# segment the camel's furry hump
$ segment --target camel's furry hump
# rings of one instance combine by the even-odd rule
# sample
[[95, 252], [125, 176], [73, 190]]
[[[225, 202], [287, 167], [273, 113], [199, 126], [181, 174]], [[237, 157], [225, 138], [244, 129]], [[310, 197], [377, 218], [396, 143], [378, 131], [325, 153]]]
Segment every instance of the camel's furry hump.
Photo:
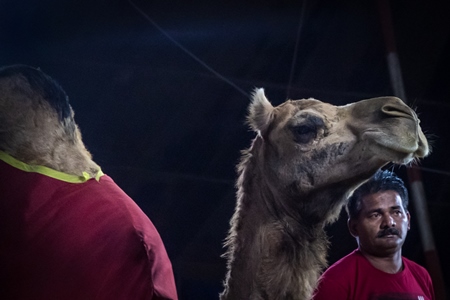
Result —
[[177, 299], [177, 295], [170, 261], [158, 232], [150, 220], [134, 201], [119, 188], [109, 176], [103, 173], [84, 146], [79, 129], [74, 120], [74, 113], [65, 92], [58, 83], [39, 69], [22, 65], [0, 68], [0, 283], [0, 299], [63, 299], [67, 300], [88, 299], [151, 299], [155, 295], [162, 299]]
[[86, 149], [82, 141], [80, 132], [74, 120], [74, 113], [69, 103], [68, 96], [58, 83], [39, 69], [24, 65], [15, 65], [0, 68], [0, 149], [26, 163], [46, 166], [62, 172], [80, 176], [85, 171], [94, 176], [100, 169], [91, 159], [91, 155]]
[[58, 114], [61, 121], [71, 117], [71, 109], [67, 95], [60, 85], [53, 79], [39, 69], [24, 65], [13, 65], [15, 66], [4, 67], [0, 69], [0, 78], [17, 78], [16, 83], [22, 85], [23, 83], [21, 76], [26, 80], [29, 85], [30, 91], [40, 94], [42, 100], [47, 101]]
[[34, 99], [38, 100], [32, 105], [35, 109], [40, 101], [42, 106], [45, 103], [55, 111], [58, 116], [59, 120], [64, 126], [67, 134], [74, 136], [75, 132], [75, 123], [73, 119], [73, 112], [69, 103], [69, 99], [66, 93], [56, 81], [39, 69], [24, 65], [13, 65], [15, 66], [4, 67], [0, 69], [0, 79], [9, 79], [10, 83], [11, 89], [15, 91], [14, 96], [22, 94], [21, 96], [15, 98], [16, 101], [22, 101], [26, 99]]

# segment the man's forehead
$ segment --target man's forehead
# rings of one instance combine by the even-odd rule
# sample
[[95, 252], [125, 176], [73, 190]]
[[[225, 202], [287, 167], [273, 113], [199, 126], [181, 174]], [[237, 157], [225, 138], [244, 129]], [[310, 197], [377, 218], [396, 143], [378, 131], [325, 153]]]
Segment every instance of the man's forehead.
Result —
[[401, 196], [396, 191], [390, 190], [385, 191], [381, 191], [376, 193], [369, 194], [363, 197], [361, 202], [361, 206], [362, 210], [370, 210], [376, 208], [394, 208], [403, 207]]

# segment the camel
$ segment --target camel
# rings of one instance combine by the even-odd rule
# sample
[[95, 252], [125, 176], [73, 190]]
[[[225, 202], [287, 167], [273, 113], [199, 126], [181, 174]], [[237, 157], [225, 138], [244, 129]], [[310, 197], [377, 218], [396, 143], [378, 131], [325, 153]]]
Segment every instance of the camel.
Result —
[[363, 100], [343, 106], [334, 106], [315, 99], [289, 100], [274, 108], [266, 97], [263, 89], [256, 89], [249, 107], [248, 123], [256, 135], [249, 149], [244, 151], [237, 169], [237, 203], [231, 220], [229, 233], [225, 241], [227, 264], [227, 272], [224, 284], [224, 290], [220, 295], [220, 300], [263, 299], [306, 300], [311, 298], [320, 273], [327, 265], [326, 259], [328, 242], [324, 226], [335, 221], [347, 199], [355, 189], [367, 180], [379, 169], [389, 163], [406, 164], [426, 156], [429, 151], [428, 142], [421, 129], [416, 113], [396, 97], [382, 97]]
[[66, 93], [58, 83], [39, 69], [23, 65], [0, 67], [0, 282], [0, 299], [162, 299], [178, 299], [171, 263], [158, 232], [150, 220], [131, 198], [122, 191], [109, 176], [103, 173], [99, 165], [94, 162], [83, 141]]

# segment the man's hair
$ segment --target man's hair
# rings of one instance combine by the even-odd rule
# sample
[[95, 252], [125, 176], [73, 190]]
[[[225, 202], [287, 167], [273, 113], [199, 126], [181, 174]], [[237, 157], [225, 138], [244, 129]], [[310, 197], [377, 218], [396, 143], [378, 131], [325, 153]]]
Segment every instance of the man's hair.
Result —
[[391, 190], [397, 192], [401, 198], [403, 207], [407, 212], [408, 202], [408, 192], [404, 184], [403, 180], [394, 173], [390, 171], [386, 170], [379, 170], [374, 176], [365, 183], [355, 190], [354, 194], [350, 197], [346, 206], [346, 210], [348, 215], [350, 219], [357, 219], [361, 210], [361, 202], [364, 197], [370, 194]]

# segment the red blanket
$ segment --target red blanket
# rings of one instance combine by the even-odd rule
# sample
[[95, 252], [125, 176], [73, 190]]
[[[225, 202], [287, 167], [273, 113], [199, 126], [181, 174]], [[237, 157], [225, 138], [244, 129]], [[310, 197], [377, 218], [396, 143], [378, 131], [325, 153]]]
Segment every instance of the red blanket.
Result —
[[0, 299], [81, 299], [85, 300], [92, 299], [177, 299], [172, 267], [159, 234], [149, 219], [135, 203], [106, 175], [91, 179], [79, 178], [82, 182], [72, 183], [67, 181], [78, 181], [75, 176], [67, 175], [63, 180], [51, 177], [59, 177], [56, 171], [49, 175], [22, 168], [20, 162], [13, 167], [10, 162], [15, 160], [2, 153], [2, 158], [7, 157], [7, 163], [0, 159]]

